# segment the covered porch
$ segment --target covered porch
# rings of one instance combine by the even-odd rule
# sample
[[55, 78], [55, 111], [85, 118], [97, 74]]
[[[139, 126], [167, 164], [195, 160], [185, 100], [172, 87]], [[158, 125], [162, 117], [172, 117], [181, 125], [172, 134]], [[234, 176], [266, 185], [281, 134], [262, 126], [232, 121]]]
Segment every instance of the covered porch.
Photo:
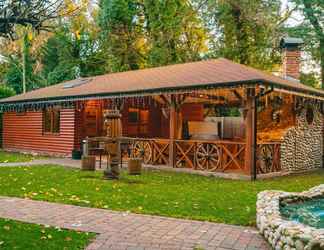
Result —
[[[257, 127], [257, 107], [265, 104], [262, 111], [272, 109], [271, 102], [277, 96], [287, 95], [260, 86], [252, 87], [237, 86], [228, 88], [212, 88], [175, 91], [168, 93], [151, 94], [140, 96], [129, 96], [110, 98], [101, 98], [75, 102], [78, 120], [77, 130], [79, 137], [79, 141], [86, 139], [88, 154], [98, 154], [104, 158], [110, 153], [105, 150], [109, 141], [105, 113], [117, 111], [120, 115], [121, 133], [118, 137], [121, 142], [122, 158], [124, 162], [130, 157], [142, 158], [144, 164], [201, 171], [244, 175], [255, 179], [257, 174], [267, 174], [281, 171], [280, 152], [280, 142], [279, 136], [265, 130], [272, 125], [269, 118], [261, 121], [259, 137]], [[286, 97], [294, 98], [291, 94]], [[114, 130], [119, 128], [109, 127]]]

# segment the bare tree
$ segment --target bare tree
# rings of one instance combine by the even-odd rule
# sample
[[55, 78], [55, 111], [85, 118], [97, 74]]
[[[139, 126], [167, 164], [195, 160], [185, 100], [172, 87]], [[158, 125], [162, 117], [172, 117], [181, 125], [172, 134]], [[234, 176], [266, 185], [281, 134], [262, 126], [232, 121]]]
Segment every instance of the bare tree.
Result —
[[66, 14], [66, 11], [64, 7], [64, 0], [0, 0], [0, 36], [4, 37], [8, 37], [14, 39], [16, 35], [15, 28], [16, 25], [29, 26], [36, 30], [50, 30], [52, 26], [48, 26], [49, 21], [58, 17]]

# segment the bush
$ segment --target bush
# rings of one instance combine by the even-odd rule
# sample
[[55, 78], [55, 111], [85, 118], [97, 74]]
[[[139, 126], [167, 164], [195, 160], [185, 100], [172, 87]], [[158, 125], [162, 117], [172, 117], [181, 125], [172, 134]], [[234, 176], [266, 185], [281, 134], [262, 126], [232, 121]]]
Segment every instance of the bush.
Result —
[[0, 99], [12, 96], [16, 94], [15, 90], [10, 87], [9, 87], [4, 84], [0, 84]]

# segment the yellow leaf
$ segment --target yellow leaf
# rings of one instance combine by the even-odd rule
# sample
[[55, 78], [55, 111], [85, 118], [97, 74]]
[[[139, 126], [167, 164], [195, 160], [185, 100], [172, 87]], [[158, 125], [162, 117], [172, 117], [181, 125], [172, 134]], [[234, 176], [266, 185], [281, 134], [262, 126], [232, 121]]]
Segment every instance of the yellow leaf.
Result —
[[33, 35], [32, 32], [29, 32], [27, 35], [28, 40], [31, 41], [33, 39]]

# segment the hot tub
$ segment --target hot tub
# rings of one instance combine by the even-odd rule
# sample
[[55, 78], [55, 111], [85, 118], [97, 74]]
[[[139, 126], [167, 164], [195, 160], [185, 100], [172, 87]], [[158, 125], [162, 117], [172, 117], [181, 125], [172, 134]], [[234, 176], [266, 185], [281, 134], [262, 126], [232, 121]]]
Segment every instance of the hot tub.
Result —
[[279, 191], [265, 191], [258, 194], [257, 209], [257, 226], [260, 232], [268, 241], [274, 249], [280, 250], [284, 249], [311, 250], [324, 250], [324, 185], [320, 185], [302, 193], [291, 193]]

